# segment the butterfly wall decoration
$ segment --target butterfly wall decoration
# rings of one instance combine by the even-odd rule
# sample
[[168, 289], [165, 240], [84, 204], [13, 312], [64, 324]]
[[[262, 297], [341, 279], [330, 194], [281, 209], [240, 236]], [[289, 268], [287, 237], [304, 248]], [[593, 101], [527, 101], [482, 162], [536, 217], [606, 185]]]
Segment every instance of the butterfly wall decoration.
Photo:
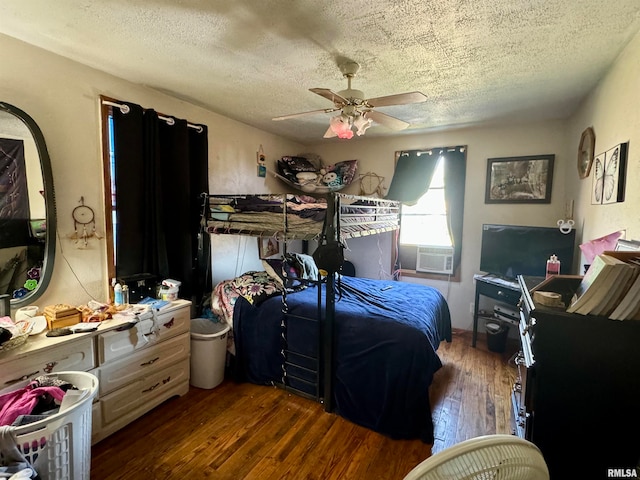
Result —
[[627, 155], [628, 143], [622, 143], [595, 157], [593, 164], [594, 168], [591, 201], [592, 204], [607, 204], [624, 202], [626, 165]]

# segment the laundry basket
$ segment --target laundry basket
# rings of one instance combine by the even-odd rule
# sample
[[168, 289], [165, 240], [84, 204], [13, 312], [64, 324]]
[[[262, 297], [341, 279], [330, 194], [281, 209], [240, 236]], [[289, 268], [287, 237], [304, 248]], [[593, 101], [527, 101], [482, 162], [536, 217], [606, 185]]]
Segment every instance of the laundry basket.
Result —
[[[90, 476], [92, 409], [92, 401], [97, 394], [98, 386], [98, 378], [90, 373], [67, 371], [48, 375], [72, 384], [80, 390], [85, 389], [89, 392], [80, 401], [64, 411], [39, 421], [15, 428], [19, 449], [36, 470], [42, 480], [89, 480]], [[32, 379], [4, 389], [0, 393], [6, 393], [26, 386]]]

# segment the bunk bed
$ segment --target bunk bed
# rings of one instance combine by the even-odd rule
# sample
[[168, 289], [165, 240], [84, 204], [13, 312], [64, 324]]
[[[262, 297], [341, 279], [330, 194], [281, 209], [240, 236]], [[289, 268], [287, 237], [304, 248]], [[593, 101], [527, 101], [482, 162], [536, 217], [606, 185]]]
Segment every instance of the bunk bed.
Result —
[[307, 254], [290, 254], [285, 250], [288, 240], [316, 240], [321, 244], [339, 247], [347, 239], [397, 230], [399, 226], [399, 204], [388, 200], [347, 195], [334, 192], [324, 197], [289, 194], [209, 196], [209, 216], [205, 223], [210, 234], [236, 234], [258, 236], [276, 236], [285, 246], [283, 257], [285, 268], [276, 267], [268, 272], [247, 272], [239, 277], [221, 282], [214, 288], [212, 304], [223, 307], [216, 310], [232, 327], [234, 343], [234, 361], [237, 378], [255, 383], [275, 385], [324, 403], [325, 411], [333, 411], [358, 424], [395, 438], [419, 438], [428, 443], [434, 442], [429, 390], [434, 374], [442, 365], [436, 351], [441, 341], [451, 341], [451, 325], [448, 305], [438, 290], [427, 286], [388, 280], [374, 280], [340, 275], [340, 267], [318, 265], [320, 274], [300, 275], [290, 273], [301, 269], [287, 268]]
[[397, 202], [366, 197], [333, 193], [326, 197], [291, 194], [235, 195], [212, 195], [208, 196], [209, 216], [207, 223], [207, 232], [214, 234], [236, 234], [256, 236], [273, 236], [281, 240], [309, 240], [318, 239], [323, 233], [324, 219], [338, 214], [340, 241], [352, 238], [392, 231], [399, 229], [399, 206]]

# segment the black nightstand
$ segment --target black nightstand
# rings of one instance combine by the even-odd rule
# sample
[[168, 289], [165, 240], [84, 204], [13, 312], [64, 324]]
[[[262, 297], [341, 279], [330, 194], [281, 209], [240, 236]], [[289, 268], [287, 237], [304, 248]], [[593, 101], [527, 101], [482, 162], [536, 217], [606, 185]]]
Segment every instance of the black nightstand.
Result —
[[521, 291], [517, 280], [510, 281], [493, 275], [474, 275], [474, 279], [476, 283], [474, 311], [473, 316], [473, 324], [472, 347], [476, 346], [477, 335], [478, 331], [479, 307], [479, 299], [481, 295], [495, 299], [512, 306], [517, 307], [513, 309], [516, 310], [521, 297]]

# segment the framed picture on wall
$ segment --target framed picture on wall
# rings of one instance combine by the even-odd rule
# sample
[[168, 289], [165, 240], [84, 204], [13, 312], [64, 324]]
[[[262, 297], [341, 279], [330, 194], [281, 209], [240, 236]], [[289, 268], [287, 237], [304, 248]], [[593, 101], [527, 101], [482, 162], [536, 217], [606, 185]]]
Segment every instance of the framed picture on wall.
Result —
[[624, 201], [625, 188], [627, 150], [628, 143], [622, 143], [598, 155], [594, 160], [594, 173], [592, 183], [591, 204], [610, 204]]
[[258, 237], [258, 243], [259, 259], [265, 259], [271, 257], [277, 254], [279, 254], [280, 250], [279, 242], [275, 238], [271, 237]]
[[485, 203], [550, 203], [555, 154], [540, 155], [516, 157], [494, 158], [488, 159], [485, 198]]

